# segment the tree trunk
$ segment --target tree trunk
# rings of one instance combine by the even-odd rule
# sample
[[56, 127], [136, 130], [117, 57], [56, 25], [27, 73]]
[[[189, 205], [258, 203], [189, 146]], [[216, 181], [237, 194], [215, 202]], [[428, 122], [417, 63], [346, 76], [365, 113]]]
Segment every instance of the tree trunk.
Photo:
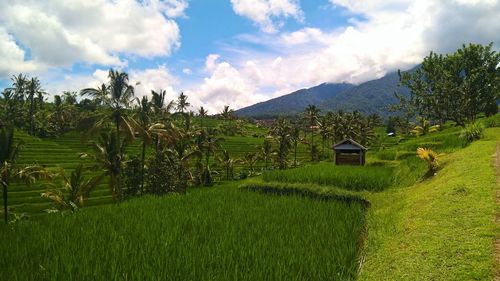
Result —
[[295, 141], [294, 146], [294, 168], [298, 167], [297, 166], [297, 141]]
[[8, 197], [7, 199], [8, 194], [7, 185], [3, 185], [3, 195], [4, 213], [4, 218], [6, 225], [8, 222]]
[[142, 147], [142, 153], [141, 158], [142, 156], [141, 171], [141, 196], [144, 192], [144, 181], [145, 167], [144, 169], [145, 163], [145, 156], [146, 144], [144, 139], [143, 138]]
[[30, 98], [29, 114], [30, 122], [30, 126], [29, 133], [32, 137], [34, 134], [35, 127], [34, 122], [34, 98], [32, 95]]

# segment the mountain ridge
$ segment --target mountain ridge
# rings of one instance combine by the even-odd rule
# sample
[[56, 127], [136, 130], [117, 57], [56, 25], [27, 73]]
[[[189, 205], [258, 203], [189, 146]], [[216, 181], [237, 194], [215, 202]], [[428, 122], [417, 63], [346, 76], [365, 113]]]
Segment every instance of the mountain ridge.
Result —
[[[395, 91], [406, 95], [409, 93], [408, 89], [398, 86], [399, 82], [399, 77], [397, 72], [391, 72], [380, 78], [367, 81], [358, 85], [346, 83], [325, 83], [306, 89], [301, 89], [292, 93], [255, 104], [235, 111], [236, 115], [241, 117], [258, 118], [272, 118], [280, 116], [288, 116], [303, 112], [309, 104], [316, 105], [322, 112], [339, 110], [350, 111], [356, 110], [366, 114], [378, 114], [386, 118], [389, 114], [388, 109], [390, 105], [398, 102], [398, 100], [394, 95]], [[414, 68], [408, 71], [413, 71]]]

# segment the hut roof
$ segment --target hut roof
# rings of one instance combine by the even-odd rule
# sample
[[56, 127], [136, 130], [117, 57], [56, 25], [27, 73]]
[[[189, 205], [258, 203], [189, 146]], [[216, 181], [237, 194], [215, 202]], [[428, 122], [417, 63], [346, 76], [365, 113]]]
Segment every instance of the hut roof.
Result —
[[361, 150], [365, 151], [368, 149], [357, 142], [351, 139], [346, 139], [332, 146], [336, 150], [350, 150], [357, 151]]

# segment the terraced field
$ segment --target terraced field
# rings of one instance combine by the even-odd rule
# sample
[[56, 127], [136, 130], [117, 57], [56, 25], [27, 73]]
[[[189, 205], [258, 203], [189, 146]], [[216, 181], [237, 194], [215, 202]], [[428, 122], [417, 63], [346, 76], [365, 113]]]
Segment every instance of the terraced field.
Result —
[[[59, 172], [61, 168], [65, 170], [67, 174], [74, 170], [80, 163], [92, 165], [91, 159], [81, 159], [79, 156], [81, 152], [91, 152], [90, 145], [82, 143], [79, 132], [70, 132], [59, 138], [49, 139], [41, 139], [27, 135], [26, 133], [17, 131], [15, 136], [17, 140], [23, 141], [24, 145], [18, 160], [18, 164], [38, 164], [43, 166], [53, 172]], [[51, 207], [49, 200], [43, 198], [39, 195], [46, 189], [46, 181], [40, 181], [28, 186], [23, 182], [15, 182], [11, 184], [9, 192], [9, 206], [12, 212], [16, 213], [39, 214], [43, 211]], [[220, 136], [223, 140], [220, 148], [228, 150], [233, 158], [242, 158], [246, 152], [258, 152], [260, 145], [264, 142], [264, 137], [244, 136]], [[92, 193], [86, 205], [89, 206], [111, 203], [112, 199], [110, 191], [108, 190], [107, 179], [105, 179]], [[309, 156], [306, 145], [299, 145], [298, 156], [299, 161], [304, 162], [309, 160]], [[140, 144], [138, 140], [127, 148], [128, 156], [140, 155]], [[216, 170], [220, 176], [215, 178], [221, 180], [225, 178], [222, 167], [217, 163], [215, 158], [212, 156], [211, 165], [212, 170]], [[247, 169], [246, 165], [242, 162], [238, 162], [235, 166], [234, 174], [237, 175], [242, 171]], [[249, 125], [250, 131], [264, 135], [266, 131], [257, 127]], [[255, 166], [255, 171], [260, 171], [264, 166], [263, 161], [258, 161]]]

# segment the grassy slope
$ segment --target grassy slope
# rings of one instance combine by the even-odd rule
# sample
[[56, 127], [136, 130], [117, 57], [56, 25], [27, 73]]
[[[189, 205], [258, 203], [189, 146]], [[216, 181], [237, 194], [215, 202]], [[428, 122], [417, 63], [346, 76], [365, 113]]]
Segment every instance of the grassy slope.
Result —
[[366, 247], [365, 261], [360, 274], [360, 280], [492, 280], [494, 269], [493, 241], [496, 231], [494, 222], [496, 206], [495, 201], [495, 194], [497, 187], [492, 160], [492, 156], [500, 136], [500, 128], [487, 129], [484, 140], [475, 142], [466, 148], [443, 156], [443, 167], [435, 177], [418, 183], [412, 186], [368, 195], [369, 200], [372, 204], [368, 216], [369, 234]]

